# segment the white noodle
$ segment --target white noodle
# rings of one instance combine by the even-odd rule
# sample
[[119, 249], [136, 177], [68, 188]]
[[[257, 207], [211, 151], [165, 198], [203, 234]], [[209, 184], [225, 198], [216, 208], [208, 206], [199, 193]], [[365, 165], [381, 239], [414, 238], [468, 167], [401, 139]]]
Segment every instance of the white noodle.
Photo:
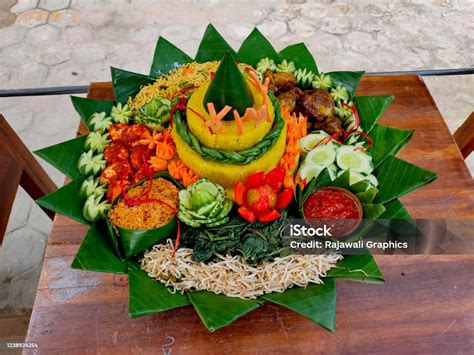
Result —
[[263, 294], [274, 292], [282, 292], [294, 286], [306, 287], [310, 283], [319, 284], [323, 283], [322, 277], [343, 257], [338, 254], [302, 255], [291, 255], [284, 257], [278, 257], [271, 261], [255, 267], [247, 264], [241, 256], [217, 255], [218, 260], [205, 263], [192, 261], [192, 249], [186, 248], [178, 249], [172, 258], [173, 244], [169, 239], [165, 244], [155, 245], [152, 250], [144, 254], [141, 264], [142, 269], [146, 271], [149, 276], [173, 288], [174, 292], [178, 291], [183, 292], [189, 290], [205, 290], [219, 294], [246, 299], [254, 299]]

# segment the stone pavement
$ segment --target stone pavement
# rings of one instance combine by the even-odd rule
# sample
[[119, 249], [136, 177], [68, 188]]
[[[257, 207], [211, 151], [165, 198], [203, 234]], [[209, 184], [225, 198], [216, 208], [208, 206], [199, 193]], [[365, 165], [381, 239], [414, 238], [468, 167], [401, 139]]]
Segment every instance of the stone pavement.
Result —
[[[304, 41], [315, 56], [321, 71], [342, 70], [391, 71], [400, 70], [473, 67], [474, 4], [469, 0], [396, 1], [392, 0], [367, 1], [363, 0], [334, 1], [276, 0], [245, 1], [203, 0], [164, 1], [137, 0], [0, 0], [0, 89], [68, 85], [84, 85], [94, 81], [108, 81], [110, 66], [144, 73], [148, 72], [157, 36], [162, 35], [193, 56], [196, 50], [207, 23], [212, 22], [235, 49], [255, 25], [269, 38], [278, 50], [289, 44]], [[27, 314], [33, 303], [40, 265], [51, 223], [21, 189], [17, 197], [0, 258], [0, 316]], [[67, 96], [48, 97], [0, 98], [0, 110], [31, 150], [73, 138], [79, 119]], [[452, 132], [474, 109], [474, 76], [424, 78]], [[62, 184], [63, 176], [45, 164], [47, 170], [57, 184]]]

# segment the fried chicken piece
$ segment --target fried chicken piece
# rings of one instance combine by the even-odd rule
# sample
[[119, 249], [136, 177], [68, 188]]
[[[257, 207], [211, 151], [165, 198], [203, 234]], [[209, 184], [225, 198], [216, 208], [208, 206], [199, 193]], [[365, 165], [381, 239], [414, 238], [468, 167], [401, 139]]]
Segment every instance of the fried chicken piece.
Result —
[[275, 86], [274, 79], [274, 73], [272, 70], [268, 69], [264, 72], [263, 76], [264, 80], [267, 78], [269, 78], [269, 82], [268, 89], [269, 91], [275, 94], [278, 90], [279, 89]]
[[296, 86], [296, 79], [294, 75], [290, 73], [286, 72], [277, 72], [279, 73], [274, 73], [273, 78], [274, 85], [276, 86], [279, 92], [286, 92], [290, 90]]
[[278, 98], [282, 107], [286, 108], [289, 114], [296, 110], [295, 109], [298, 101], [303, 95], [304, 94], [302, 90], [296, 87], [286, 92], [282, 93], [278, 95]]
[[331, 116], [324, 119], [326, 120], [320, 121], [314, 121], [310, 123], [307, 123], [310, 125], [309, 130], [321, 130], [321, 129], [325, 131], [329, 134], [332, 135], [341, 130], [342, 126], [342, 123], [340, 119], [335, 116]]
[[310, 117], [314, 117], [316, 121], [323, 121], [324, 119], [333, 115], [335, 105], [334, 101], [332, 97], [327, 91], [320, 89], [316, 89], [312, 90], [304, 91], [304, 95], [301, 103], [306, 112], [306, 116]]

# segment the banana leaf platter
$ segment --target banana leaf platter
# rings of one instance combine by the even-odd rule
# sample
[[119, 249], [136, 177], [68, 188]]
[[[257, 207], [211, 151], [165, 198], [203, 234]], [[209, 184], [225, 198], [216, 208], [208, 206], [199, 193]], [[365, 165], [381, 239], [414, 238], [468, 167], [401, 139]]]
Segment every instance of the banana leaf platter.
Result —
[[[76, 269], [129, 275], [129, 315], [134, 318], [192, 305], [209, 331], [214, 331], [233, 322], [240, 317], [268, 302], [285, 307], [320, 325], [331, 332], [335, 332], [336, 302], [336, 278], [362, 282], [383, 283], [384, 279], [372, 255], [348, 255], [326, 274], [323, 284], [311, 284], [305, 288], [293, 287], [281, 293], [270, 293], [253, 300], [234, 298], [205, 291], [173, 293], [166, 287], [150, 277], [140, 267], [137, 256], [152, 245], [169, 236], [175, 229], [175, 218], [166, 227], [166, 231], [153, 233], [155, 239], [145, 241], [150, 233], [119, 233], [123, 236], [119, 239], [104, 218], [91, 222], [83, 217], [84, 198], [79, 193], [85, 177], [79, 173], [76, 162], [84, 152], [85, 137], [83, 136], [34, 152], [40, 157], [65, 174], [71, 181], [56, 191], [36, 201], [39, 205], [84, 224], [89, 224], [90, 228], [71, 266]], [[309, 189], [319, 186], [336, 185], [348, 187], [360, 197], [370, 219], [410, 220], [410, 216], [400, 201], [401, 197], [428, 184], [436, 178], [436, 174], [418, 167], [395, 156], [411, 138], [413, 131], [381, 126], [377, 122], [394, 98], [393, 96], [355, 96], [356, 88], [364, 72], [327, 72], [333, 83], [346, 89], [358, 112], [361, 128], [375, 143], [368, 149], [373, 158], [374, 172], [379, 184], [375, 193], [364, 193], [365, 187], [349, 183], [347, 174], [343, 174], [331, 182], [325, 174], [314, 180]], [[154, 83], [156, 79], [190, 62], [220, 61], [229, 51], [236, 60], [255, 67], [263, 57], [279, 62], [285, 60], [316, 75], [320, 73], [315, 60], [304, 43], [291, 45], [277, 52], [266, 38], [255, 27], [236, 52], [212, 26], [208, 25], [194, 59], [165, 39], [160, 37], [157, 43], [149, 74], [139, 74], [111, 67], [112, 82], [116, 101], [99, 100], [72, 96], [72, 103], [86, 126], [93, 130], [92, 114], [103, 111], [108, 116], [117, 103], [125, 104], [145, 86]], [[297, 199], [302, 199], [308, 190], [296, 190]]]

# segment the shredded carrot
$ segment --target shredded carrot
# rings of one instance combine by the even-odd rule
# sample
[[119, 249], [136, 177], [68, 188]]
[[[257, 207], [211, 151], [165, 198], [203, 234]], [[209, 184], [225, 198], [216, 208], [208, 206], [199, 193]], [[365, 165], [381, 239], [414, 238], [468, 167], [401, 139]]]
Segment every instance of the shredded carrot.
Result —
[[297, 118], [296, 114], [290, 115], [284, 107], [282, 110], [282, 114], [287, 126], [287, 144], [283, 155], [280, 161], [280, 165], [285, 169], [284, 187], [287, 188], [294, 189], [299, 180], [298, 175], [295, 179], [294, 174], [296, 170], [301, 149], [299, 145], [299, 139], [306, 135], [307, 131], [306, 124], [307, 126], [307, 118], [300, 114]]
[[209, 128], [215, 133], [217, 129], [218, 127], [220, 131], [220, 132], [224, 134], [224, 127], [221, 121], [231, 109], [230, 105], [226, 105], [222, 110], [217, 113], [213, 104], [214, 103], [209, 103], [207, 104], [209, 115], [210, 113], [210, 118], [205, 122], [205, 126]]

